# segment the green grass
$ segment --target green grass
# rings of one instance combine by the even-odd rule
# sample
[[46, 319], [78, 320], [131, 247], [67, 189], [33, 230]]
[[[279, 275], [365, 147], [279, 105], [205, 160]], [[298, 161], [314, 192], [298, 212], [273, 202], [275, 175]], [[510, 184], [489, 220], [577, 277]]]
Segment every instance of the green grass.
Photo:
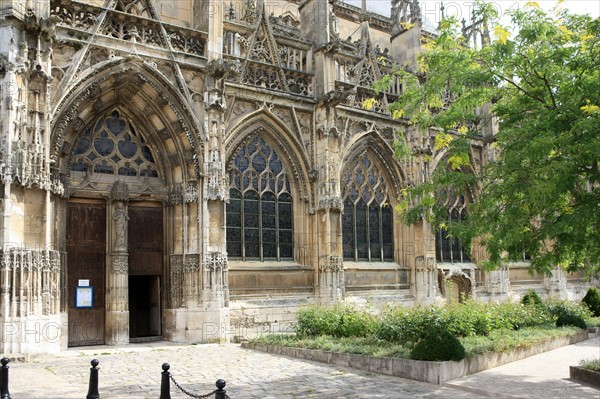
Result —
[[581, 360], [579, 364], [581, 367], [591, 371], [600, 372], [600, 358], [596, 358], [598, 359], [585, 359]]
[[344, 337], [342, 338], [329, 336], [307, 337], [302, 338], [295, 335], [266, 335], [251, 340], [250, 342], [265, 345], [272, 345], [293, 347], [309, 349], [317, 349], [335, 352], [345, 353], [360, 354], [383, 357], [401, 357], [408, 358], [410, 353], [410, 347], [371, 338], [351, 337]]
[[[329, 336], [307, 337], [301, 337], [294, 335], [265, 335], [249, 341], [256, 344], [283, 346], [323, 350], [344, 353], [361, 354], [382, 357], [390, 357], [409, 358], [413, 343], [398, 344], [370, 337], [365, 338], [353, 337], [346, 337], [342, 338]], [[574, 334], [581, 330], [575, 327], [556, 327], [551, 324], [546, 324], [541, 326], [523, 328], [519, 330], [495, 330], [486, 336], [477, 336], [461, 337], [460, 341], [466, 349], [467, 358], [487, 352], [506, 352], [518, 348], [525, 348], [547, 340]]]
[[461, 341], [467, 353], [467, 357], [473, 356], [487, 352], [507, 352], [519, 348], [525, 348], [547, 340], [572, 335], [581, 330], [579, 328], [570, 326], [562, 327], [556, 327], [552, 324], [545, 324], [537, 327], [528, 327], [518, 330], [508, 330], [504, 329], [491, 331], [488, 336], [473, 336], [460, 338]]

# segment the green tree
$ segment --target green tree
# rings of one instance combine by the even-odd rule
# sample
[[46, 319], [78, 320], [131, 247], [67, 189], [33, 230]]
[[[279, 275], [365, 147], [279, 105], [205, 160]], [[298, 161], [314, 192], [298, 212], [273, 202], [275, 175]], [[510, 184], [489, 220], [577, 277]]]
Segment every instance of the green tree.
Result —
[[[475, 237], [480, 238], [489, 255], [488, 266], [493, 267], [506, 260], [520, 258], [524, 251], [532, 256], [532, 268], [546, 273], [555, 265], [597, 273], [600, 269], [600, 96], [600, 19], [571, 14], [558, 7], [547, 13], [534, 3], [521, 10], [511, 12], [511, 27], [499, 26], [492, 6], [480, 2], [476, 18], [494, 34], [481, 49], [467, 46], [455, 19], [446, 19], [440, 23], [437, 36], [426, 43], [418, 59], [418, 72], [399, 67], [375, 85], [375, 91], [384, 90], [395, 74], [405, 81], [405, 92], [390, 108], [394, 118], [407, 118], [409, 123], [436, 129], [435, 146], [437, 150], [447, 150], [447, 167], [437, 168], [431, 181], [408, 190], [400, 209], [409, 224], [424, 216], [438, 228], [443, 223], [450, 233], [466, 242]], [[434, 198], [442, 190], [464, 190], [468, 187], [476, 193], [476, 200], [470, 209], [468, 221], [450, 224]], [[498, 156], [481, 170], [463, 173], [469, 166], [469, 142], [481, 139], [490, 124], [497, 124], [493, 138]], [[397, 153], [406, 156], [407, 148], [400, 137]], [[482, 109], [494, 118], [482, 118]]]

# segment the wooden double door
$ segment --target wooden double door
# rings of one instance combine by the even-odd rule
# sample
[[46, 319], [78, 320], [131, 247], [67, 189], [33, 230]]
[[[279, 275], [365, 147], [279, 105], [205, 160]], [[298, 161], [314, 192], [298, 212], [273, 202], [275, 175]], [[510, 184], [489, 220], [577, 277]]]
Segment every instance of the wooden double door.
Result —
[[[106, 201], [100, 200], [72, 199], [67, 204], [67, 235], [68, 288], [69, 346], [105, 344], [105, 333], [107, 278], [110, 248], [108, 226], [112, 223]], [[129, 319], [129, 329], [131, 340], [157, 338], [162, 335], [162, 306], [161, 301], [163, 266], [163, 213], [161, 204], [152, 202], [131, 202], [128, 207]], [[92, 307], [81, 307], [83, 301], [77, 303], [76, 291], [83, 285], [87, 284], [94, 289]], [[79, 293], [87, 291], [80, 288]]]

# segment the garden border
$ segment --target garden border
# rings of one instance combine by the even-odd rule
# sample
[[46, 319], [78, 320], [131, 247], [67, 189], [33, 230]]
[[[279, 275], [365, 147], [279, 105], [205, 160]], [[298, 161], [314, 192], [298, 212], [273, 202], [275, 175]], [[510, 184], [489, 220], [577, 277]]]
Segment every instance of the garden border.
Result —
[[576, 366], [570, 366], [570, 378], [574, 380], [580, 381], [600, 389], [600, 372], [589, 370], [582, 367]]
[[489, 352], [471, 357], [458, 362], [454, 361], [426, 361], [398, 358], [382, 357], [345, 353], [333, 352], [321, 350], [258, 344], [243, 342], [241, 347], [270, 353], [330, 364], [342, 367], [348, 367], [361, 370], [442, 385], [447, 381], [495, 367], [592, 338], [598, 336], [599, 329], [595, 328], [578, 332], [572, 335], [552, 339], [524, 348], [517, 348], [509, 352], [501, 353]]

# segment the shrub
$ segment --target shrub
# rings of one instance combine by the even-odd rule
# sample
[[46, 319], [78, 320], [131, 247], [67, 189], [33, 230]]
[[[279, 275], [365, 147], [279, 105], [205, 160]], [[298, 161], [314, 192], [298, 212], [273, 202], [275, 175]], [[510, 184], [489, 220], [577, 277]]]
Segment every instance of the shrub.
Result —
[[455, 336], [443, 327], [434, 328], [422, 339], [417, 343], [411, 352], [411, 359], [431, 361], [446, 361], [450, 360], [459, 361], [466, 357], [466, 352], [464, 347], [456, 336]]
[[303, 336], [332, 335], [338, 322], [337, 316], [330, 307], [312, 306], [307, 306], [307, 307], [300, 309], [297, 314], [297, 322], [295, 326], [295, 330], [298, 335]]
[[542, 300], [539, 296], [536, 291], [532, 290], [529, 290], [523, 297], [520, 302], [524, 305], [529, 305], [540, 306], [544, 305]]
[[590, 310], [586, 306], [581, 303], [572, 302], [564, 300], [554, 299], [550, 299], [544, 304], [544, 308], [547, 313], [555, 320], [562, 315], [575, 315], [585, 320], [592, 317]]
[[587, 306], [594, 317], [600, 317], [600, 293], [596, 288], [590, 287], [581, 302]]
[[543, 307], [531, 306], [507, 302], [503, 302], [494, 306], [493, 312], [494, 314], [494, 329], [507, 329], [518, 330], [524, 327], [531, 327], [553, 322], [554, 320]]
[[439, 309], [435, 307], [427, 307], [419, 306], [415, 308], [408, 308], [401, 306], [395, 306], [384, 312], [375, 332], [377, 338], [391, 342], [402, 344], [413, 343], [421, 339], [431, 327], [439, 318]]
[[563, 313], [558, 316], [556, 323], [556, 327], [569, 326], [573, 326], [585, 329], [588, 327], [584, 319], [580, 316], [575, 314]]
[[350, 305], [342, 303], [337, 303], [332, 306], [308, 306], [299, 310], [297, 316], [297, 322], [295, 326], [296, 333], [300, 336], [313, 336], [326, 335], [338, 337], [365, 337], [373, 333], [376, 325], [376, 321], [375, 316], [364, 310], [357, 309]]
[[471, 300], [467, 300], [463, 303], [450, 305], [441, 310], [441, 319], [442, 325], [445, 325], [449, 332], [457, 336], [462, 337], [477, 335], [488, 335], [491, 330], [495, 328], [494, 314], [492, 305]]

